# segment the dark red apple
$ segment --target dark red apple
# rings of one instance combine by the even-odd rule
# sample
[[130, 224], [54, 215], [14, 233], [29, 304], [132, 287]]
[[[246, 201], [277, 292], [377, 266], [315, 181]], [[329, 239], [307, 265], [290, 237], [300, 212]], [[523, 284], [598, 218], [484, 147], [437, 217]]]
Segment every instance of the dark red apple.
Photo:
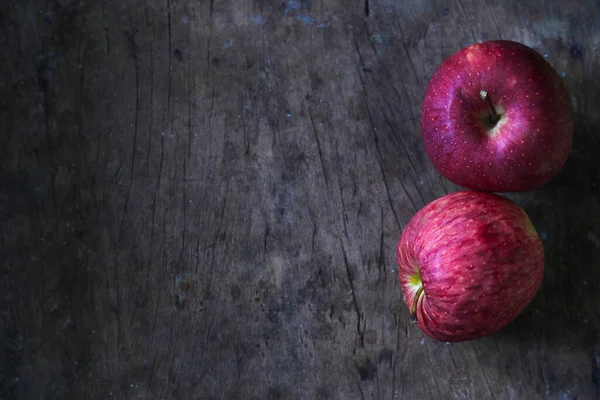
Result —
[[505, 192], [525, 191], [539, 188], [552, 179], [564, 165], [572, 146], [573, 130], [572, 108], [569, 96], [559, 75], [543, 57], [525, 45], [510, 41], [490, 41], [469, 46], [452, 55], [439, 66], [428, 84], [422, 106], [421, 126], [425, 149], [436, 168], [449, 180], [464, 187], [478, 190]]
[[544, 255], [541, 241], [533, 225], [523, 209], [510, 200], [495, 194], [471, 191], [464, 191], [447, 195], [428, 204], [413, 217], [402, 233], [397, 250], [400, 280], [405, 302], [422, 331], [433, 338], [445, 341], [462, 341], [484, 337], [497, 332], [517, 316], [533, 299], [541, 284], [544, 270]]

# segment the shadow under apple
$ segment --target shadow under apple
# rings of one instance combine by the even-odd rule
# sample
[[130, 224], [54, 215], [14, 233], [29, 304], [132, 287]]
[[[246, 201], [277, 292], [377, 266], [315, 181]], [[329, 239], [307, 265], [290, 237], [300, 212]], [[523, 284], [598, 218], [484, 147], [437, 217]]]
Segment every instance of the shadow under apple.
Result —
[[[556, 178], [545, 187], [533, 192], [510, 196], [522, 205], [534, 223], [543, 242], [545, 251], [545, 273], [542, 287], [530, 305], [511, 323], [495, 336], [497, 340], [513, 340], [520, 341], [531, 336], [536, 342], [588, 350], [596, 347], [600, 341], [600, 140], [600, 112], [593, 115], [579, 113], [575, 114], [575, 134], [572, 153], [563, 169]], [[588, 98], [600, 98], [600, 88], [592, 84], [589, 88]]]

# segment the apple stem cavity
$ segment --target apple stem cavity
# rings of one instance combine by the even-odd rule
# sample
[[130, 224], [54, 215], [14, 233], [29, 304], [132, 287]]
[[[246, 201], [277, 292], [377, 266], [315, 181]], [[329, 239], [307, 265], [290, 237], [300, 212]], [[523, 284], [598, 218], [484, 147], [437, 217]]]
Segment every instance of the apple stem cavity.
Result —
[[488, 96], [488, 95], [487, 91], [483, 90], [481, 90], [479, 94], [481, 98], [485, 101], [488, 106], [489, 112], [490, 112], [490, 116], [489, 120], [492, 125], [496, 124], [498, 120], [498, 115], [491, 102]]
[[415, 294], [412, 306], [410, 310], [410, 318], [412, 323], [416, 323], [417, 321], [417, 306], [419, 299], [420, 298], [422, 294], [424, 289], [421, 285], [417, 290]]

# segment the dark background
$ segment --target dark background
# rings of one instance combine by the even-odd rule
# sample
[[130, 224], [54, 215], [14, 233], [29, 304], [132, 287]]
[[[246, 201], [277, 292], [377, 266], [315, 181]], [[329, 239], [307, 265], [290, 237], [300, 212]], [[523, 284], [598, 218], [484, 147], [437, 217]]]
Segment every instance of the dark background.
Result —
[[[0, 398], [179, 399], [588, 399], [600, 398], [600, 181], [600, 3], [596, 1], [463, 1], [337, 0], [326, 1], [156, 0], [2, 0], [0, 12]], [[430, 76], [447, 56], [473, 42], [502, 38], [520, 41], [542, 53], [562, 76], [572, 96], [576, 125], [573, 151], [562, 173], [542, 190], [510, 196], [527, 210], [545, 244], [546, 270], [543, 286], [530, 307], [500, 333], [477, 341], [455, 344], [432, 341], [411, 324], [397, 281], [395, 246], [403, 227], [417, 210], [440, 196], [459, 189], [440, 176], [423, 152], [419, 126], [421, 99]]]

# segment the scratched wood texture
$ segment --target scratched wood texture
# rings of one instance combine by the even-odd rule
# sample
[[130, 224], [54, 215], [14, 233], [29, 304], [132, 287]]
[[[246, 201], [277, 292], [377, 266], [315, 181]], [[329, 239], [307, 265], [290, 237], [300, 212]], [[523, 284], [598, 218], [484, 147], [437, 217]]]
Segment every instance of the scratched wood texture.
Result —
[[[600, 399], [600, 107], [600, 4], [596, 1], [453, 1], [347, 0], [315, 1], [54, 0], [3, 0], [0, 6], [0, 252], [0, 399]], [[429, 78], [446, 56], [473, 42], [499, 38], [521, 41], [543, 54], [562, 76], [572, 96], [576, 121], [575, 147], [562, 174], [542, 190], [510, 196], [528, 211], [544, 242], [547, 261], [543, 288], [530, 306], [500, 334], [474, 342], [450, 344], [430, 340], [409, 322], [396, 277], [395, 246], [404, 225], [425, 204], [458, 188], [437, 174], [424, 152], [419, 133], [420, 103]]]

